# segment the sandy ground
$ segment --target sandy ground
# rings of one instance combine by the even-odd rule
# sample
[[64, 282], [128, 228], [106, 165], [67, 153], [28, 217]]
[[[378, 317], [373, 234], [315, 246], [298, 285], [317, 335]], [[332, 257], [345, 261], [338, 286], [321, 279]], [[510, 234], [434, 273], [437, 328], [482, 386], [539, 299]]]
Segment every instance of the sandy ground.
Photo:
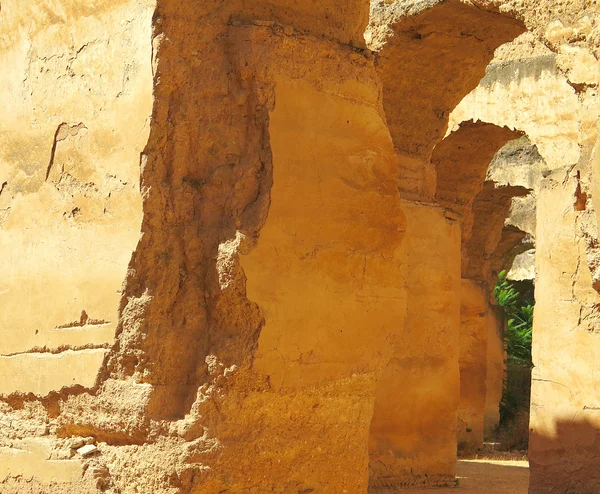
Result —
[[412, 489], [399, 491], [403, 494], [440, 494], [444, 493], [461, 494], [527, 494], [529, 479], [528, 461], [471, 460], [459, 460], [457, 467], [457, 475], [460, 479], [458, 488], [430, 489]]

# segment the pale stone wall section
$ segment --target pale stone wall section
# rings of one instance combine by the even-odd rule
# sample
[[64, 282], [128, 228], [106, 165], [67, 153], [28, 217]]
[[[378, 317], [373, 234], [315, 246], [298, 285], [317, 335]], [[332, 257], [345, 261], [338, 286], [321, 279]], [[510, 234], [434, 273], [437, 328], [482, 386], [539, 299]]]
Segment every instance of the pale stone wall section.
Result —
[[78, 384], [87, 387], [94, 387], [96, 374], [104, 358], [106, 349], [94, 349], [77, 351], [68, 350], [57, 354], [45, 353], [30, 353], [7, 357], [0, 357], [0, 394], [9, 394], [17, 392], [30, 393], [43, 396], [53, 391]]
[[525, 132], [531, 141], [535, 144], [550, 169], [560, 168], [577, 163], [580, 157], [579, 138], [580, 104], [574, 89], [569, 85], [566, 78], [557, 72], [555, 57], [551, 52], [542, 56], [530, 57], [528, 52], [524, 52], [524, 59], [503, 63], [497, 59], [493, 61], [480, 85], [462, 100], [449, 117], [449, 132], [462, 122], [473, 119], [496, 124]]
[[[92, 385], [104, 351], [78, 353], [61, 356], [41, 352], [32, 357], [17, 355], [41, 349], [56, 352], [66, 348], [102, 347], [112, 343], [117, 322], [121, 287], [132, 252], [138, 242], [141, 217], [141, 195], [139, 189], [139, 156], [148, 138], [148, 120], [152, 106], [151, 41], [151, 19], [154, 4], [152, 0], [57, 1], [48, 9], [43, 2], [3, 1], [0, 19], [0, 196], [0, 256], [3, 262], [0, 283], [0, 354], [12, 356], [0, 359], [1, 393], [28, 392], [43, 394], [74, 384]], [[33, 357], [37, 361], [33, 370], [23, 372]]]
[[50, 460], [50, 443], [46, 440], [41, 438], [14, 442], [16, 447], [0, 447], [0, 483], [8, 478], [21, 476], [27, 479], [33, 479], [42, 484], [66, 484], [76, 482], [80, 479], [83, 472], [83, 464], [76, 460]]
[[[538, 199], [538, 254], [536, 258], [537, 272], [533, 357], [531, 435], [532, 493], [549, 492], [550, 486], [556, 485], [562, 488], [556, 492], [569, 492], [570, 487], [583, 494], [598, 492], [600, 481], [597, 470], [591, 467], [600, 461], [597, 451], [598, 432], [600, 425], [598, 414], [598, 362], [600, 358], [598, 339], [598, 317], [596, 309], [600, 303], [600, 296], [591, 286], [591, 275], [585, 261], [585, 243], [578, 231], [578, 213], [572, 208], [578, 181], [573, 176], [565, 182], [565, 172], [558, 172], [545, 182]], [[582, 476], [579, 472], [583, 465], [590, 465]]]
[[[151, 24], [154, 2], [149, 0], [92, 2], [88, 0], [46, 2], [2, 0], [0, 19], [0, 252], [2, 263], [0, 294], [0, 395], [33, 393], [42, 396], [76, 385], [93, 387], [108, 346], [113, 340], [117, 323], [121, 287], [132, 252], [138, 242], [141, 217], [141, 196], [139, 188], [139, 156], [148, 138], [148, 120], [152, 106]], [[84, 471], [81, 458], [56, 457], [56, 442], [47, 435], [51, 422], [34, 434], [27, 420], [44, 420], [39, 411], [22, 414], [15, 410], [0, 426], [0, 479], [2, 492], [25, 492], [23, 486], [9, 487], [14, 479], [28, 479], [29, 488], [49, 493], [66, 483], [70, 492], [96, 492], [78, 485]], [[23, 435], [46, 435], [35, 439], [23, 439]]]

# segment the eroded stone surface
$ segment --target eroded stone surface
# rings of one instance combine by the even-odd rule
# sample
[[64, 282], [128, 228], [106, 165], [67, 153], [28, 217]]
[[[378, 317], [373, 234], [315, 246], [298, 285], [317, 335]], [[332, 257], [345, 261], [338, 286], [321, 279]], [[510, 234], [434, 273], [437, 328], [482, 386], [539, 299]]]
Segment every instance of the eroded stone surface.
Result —
[[[79, 372], [60, 370], [60, 379], [41, 380], [36, 373], [10, 380], [0, 409], [2, 492], [199, 492], [366, 492], [370, 474], [372, 489], [409, 484], [451, 482], [454, 473], [457, 411], [459, 403], [460, 217], [471, 215], [486, 174], [435, 173], [437, 160], [460, 155], [452, 134], [440, 145], [451, 111], [482, 77], [495, 49], [524, 30], [518, 18], [556, 54], [554, 61], [543, 47], [531, 45], [538, 61], [511, 83], [499, 66], [496, 86], [503, 100], [490, 122], [527, 132], [553, 171], [539, 186], [548, 191], [537, 222], [545, 258], [539, 261], [543, 317], [537, 325], [533, 428], [541, 439], [532, 439], [533, 492], [544, 492], [549, 477], [557, 489], [595, 492], [596, 479], [575, 466], [595, 467], [594, 363], [598, 257], [594, 203], [598, 109], [597, 85], [598, 24], [590, 1], [512, 0], [373, 2], [368, 43], [378, 54], [362, 51], [369, 1], [235, 1], [205, 3], [159, 0], [156, 7], [143, 1], [55, 2], [52, 6], [3, 0], [0, 21], [0, 79], [11, 97], [1, 99], [0, 246], [9, 261], [0, 300], [20, 310], [2, 311], [4, 363], [40, 359], [53, 362], [69, 348], [98, 360]], [[561, 122], [546, 126], [551, 110], [523, 94], [538, 83], [561, 111]], [[73, 460], [71, 443], [91, 436], [98, 452]], [[475, 233], [471, 243], [494, 257], [515, 238], [503, 231], [493, 254]], [[40, 475], [28, 482], [31, 468], [14, 457], [33, 454]], [[458, 203], [449, 201], [449, 192], [463, 184], [468, 189]], [[143, 147], [140, 194], [138, 190], [138, 156]], [[484, 397], [486, 417], [494, 397]], [[565, 441], [549, 443], [556, 430]], [[153, 118], [146, 123], [154, 90]], [[519, 49], [502, 48], [516, 60]], [[564, 365], [554, 365], [555, 355], [564, 355]], [[45, 446], [31, 454], [39, 437]]]

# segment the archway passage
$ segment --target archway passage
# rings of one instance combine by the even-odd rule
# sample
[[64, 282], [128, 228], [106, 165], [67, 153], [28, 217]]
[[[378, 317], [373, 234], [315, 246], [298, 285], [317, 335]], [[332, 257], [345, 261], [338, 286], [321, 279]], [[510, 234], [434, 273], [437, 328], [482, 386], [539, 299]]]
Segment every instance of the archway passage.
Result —
[[[94, 233], [79, 223], [86, 215], [75, 207], [62, 211], [74, 183], [77, 200], [87, 204], [112, 236], [110, 205], [116, 200], [124, 217], [132, 213], [124, 196], [141, 197], [135, 187], [139, 128], [150, 129], [150, 138], [142, 157], [143, 233], [129, 266], [120, 304], [117, 340], [113, 348], [78, 349], [96, 364], [109, 352], [97, 381], [86, 367], [85, 389], [76, 385], [77, 367], [55, 382], [70, 386], [46, 396], [58, 384], [19, 391], [0, 399], [0, 472], [9, 471], [0, 489], [10, 494], [36, 489], [47, 494], [106, 490], [188, 494], [225, 492], [364, 493], [368, 488], [370, 448], [372, 489], [453, 482], [456, 450], [455, 424], [460, 402], [460, 294], [465, 274], [481, 308], [483, 273], [500, 252], [476, 225], [489, 226], [475, 215], [485, 159], [504, 138], [505, 129], [466, 124], [442, 142], [450, 110], [480, 78], [496, 46], [524, 29], [521, 23], [496, 11], [498, 6], [536, 15], [542, 33], [553, 1], [454, 0], [374, 1], [369, 43], [376, 53], [362, 49], [369, 2], [365, 0], [237, 0], [213, 1], [159, 0], [151, 21], [146, 0], [88, 1], [55, 0], [56, 12], [49, 12], [43, 0], [29, 0], [34, 17], [12, 0], [3, 0], [0, 18], [0, 86], [11, 92], [0, 104], [10, 124], [14, 102], [36, 103], [52, 131], [38, 138], [50, 144], [35, 168], [29, 158], [37, 153], [37, 133], [24, 132], [1, 156], [21, 166], [7, 181], [0, 175], [0, 227], [21, 220], [19, 210], [35, 221], [41, 218], [16, 204], [24, 198], [58, 214], [53, 229]], [[596, 382], [598, 254], [589, 173], [575, 161], [556, 161], [543, 186], [540, 214], [546, 223], [540, 230], [543, 305], [534, 429], [536, 488], [597, 492], [596, 468], [587, 479], [578, 466], [598, 464]], [[107, 155], [132, 142], [126, 186], [101, 165], [109, 202], [81, 175], [80, 183], [58, 181], [60, 155], [93, 167], [96, 161], [122, 162], [126, 154]], [[546, 26], [564, 60], [595, 60], [576, 43], [597, 39], [597, 24], [589, 20], [578, 26]], [[91, 37], [74, 49], [73, 36], [110, 25], [126, 31], [137, 20], [146, 19], [144, 48], [131, 37], [122, 42], [137, 53], [121, 64], [112, 40]], [[571, 112], [576, 136], [572, 149], [587, 164], [598, 113], [580, 106]], [[569, 94], [594, 107], [597, 97], [593, 71], [577, 70]], [[60, 363], [61, 345], [34, 349], [29, 344], [2, 358], [4, 363], [38, 358]], [[142, 113], [122, 127], [118, 142], [111, 124], [121, 112], [96, 120], [112, 103], [99, 96], [98, 87], [109, 88], [108, 100], [127, 103], [125, 114]], [[57, 321], [59, 335], [100, 329], [91, 315]], [[71, 120], [75, 100], [61, 98], [67, 93], [84, 99], [97, 128]], [[50, 195], [42, 204], [12, 179], [32, 175]], [[83, 289], [93, 294], [98, 283], [113, 302], [120, 275], [106, 285], [100, 268]], [[77, 71], [77, 64], [89, 65], [111, 83], [88, 86], [90, 70]], [[33, 455], [42, 475], [30, 482], [30, 467], [19, 460]], [[147, 79], [132, 77], [141, 68], [156, 78], [139, 93], [133, 89]], [[559, 8], [569, 15], [590, 2], [561, 2]], [[16, 226], [8, 248], [18, 252], [23, 228]], [[73, 452], [82, 442], [95, 441], [93, 456]], [[87, 162], [78, 151], [102, 143]], [[152, 118], [145, 123], [151, 88], [155, 99]], [[101, 313], [116, 314], [118, 303], [105, 302]], [[41, 39], [48, 49], [40, 53], [27, 37]], [[518, 193], [485, 185], [483, 193]], [[106, 262], [118, 250], [102, 249]], [[46, 251], [43, 238], [31, 252]], [[133, 244], [139, 229], [130, 222]], [[80, 285], [65, 283], [65, 294]]]
[[457, 447], [459, 455], [473, 454], [483, 447], [485, 435], [489, 436], [499, 424], [499, 407], [503, 391], [505, 351], [504, 346], [504, 317], [492, 295], [498, 274], [503, 269], [510, 251], [520, 243], [526, 233], [513, 227], [505, 228], [505, 223], [509, 217], [514, 198], [528, 195], [531, 191], [521, 186], [499, 186], [491, 181], [486, 181], [482, 189], [477, 195], [463, 225], [462, 256], [460, 351], [459, 363], [461, 376], [461, 392], [457, 428]]
[[[508, 16], [458, 1], [429, 4], [372, 2], [370, 26], [366, 34], [367, 45], [378, 52], [377, 69], [384, 88], [384, 107], [398, 162], [400, 195], [408, 212], [406, 236], [402, 249], [406, 270], [407, 312], [401, 340], [395, 347], [392, 359], [378, 382], [369, 443], [370, 457], [370, 487], [372, 491], [416, 485], [446, 485], [454, 482], [456, 451], [455, 423], [460, 391], [460, 380], [458, 364], [459, 349], [461, 254], [461, 220], [482, 184], [488, 164], [499, 147], [515, 136], [510, 130], [472, 124], [439, 144], [446, 130], [450, 113], [459, 102], [482, 78], [495, 49], [524, 31], [523, 23]], [[443, 189], [452, 183], [466, 186], [461, 198]], [[472, 162], [472, 166], [461, 163], [452, 153]], [[478, 142], [474, 137], [479, 130], [483, 134]], [[433, 152], [437, 144], [440, 149], [436, 159]], [[458, 181], [461, 171], [467, 173]]]
[[[489, 213], [484, 206], [501, 196], [499, 212], [492, 208], [498, 226], [477, 258], [472, 258], [472, 268], [483, 272], [499, 242], [511, 196], [524, 193], [523, 188], [505, 188], [500, 191], [483, 185], [489, 164], [496, 152], [510, 140], [520, 136], [517, 132], [490, 124], [468, 122], [437, 145], [431, 163], [435, 167], [438, 184], [435, 194], [436, 202], [428, 205], [405, 202], [407, 214], [406, 240], [403, 244], [403, 259], [406, 266], [407, 312], [404, 329], [390, 362], [378, 383], [370, 436], [370, 486], [373, 491], [417, 485], [450, 485], [454, 483], [456, 459], [456, 422], [462, 387], [476, 381], [476, 400], [481, 401], [478, 431], [483, 441], [483, 420], [486, 396], [487, 326], [476, 324], [476, 331], [485, 348], [480, 349], [481, 365], [460, 369], [461, 289], [465, 288], [461, 278], [461, 253], [469, 250], [470, 241], [478, 247], [486, 233], [477, 227], [477, 235], [472, 235], [475, 218]], [[488, 307], [488, 295], [481, 291], [479, 298], [484, 310]], [[473, 376], [473, 380], [461, 379], [460, 371]]]

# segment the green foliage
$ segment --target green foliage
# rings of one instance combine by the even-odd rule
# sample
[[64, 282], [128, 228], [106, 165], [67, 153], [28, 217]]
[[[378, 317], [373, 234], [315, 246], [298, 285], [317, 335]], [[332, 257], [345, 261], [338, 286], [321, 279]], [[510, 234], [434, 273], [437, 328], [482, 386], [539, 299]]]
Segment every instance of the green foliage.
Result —
[[494, 289], [494, 296], [498, 303], [502, 307], [507, 318], [507, 324], [505, 334], [505, 344], [507, 356], [507, 366], [502, 399], [500, 405], [501, 426], [505, 428], [514, 428], [514, 421], [520, 416], [528, 411], [529, 403], [529, 388], [530, 370], [532, 366], [532, 333], [534, 308], [532, 303], [522, 301], [520, 293], [506, 277], [506, 272], [502, 271], [498, 277], [498, 281]]
[[507, 355], [509, 362], [520, 363], [532, 367], [532, 337], [533, 315], [533, 305], [529, 304], [525, 304], [516, 308], [514, 312], [509, 316], [506, 340], [507, 348]]
[[516, 306], [518, 300], [519, 294], [513, 287], [511, 283], [507, 279], [507, 275], [506, 271], [501, 271], [498, 276], [498, 281], [494, 289], [494, 296], [499, 305], [504, 308], [504, 310], [508, 312], [513, 310]]
[[508, 362], [532, 366], [532, 355], [531, 357], [533, 317], [534, 308], [532, 304], [527, 302], [520, 302], [520, 294], [506, 278], [506, 271], [501, 271], [498, 276], [498, 281], [494, 289], [494, 296], [498, 303], [503, 309], [508, 319], [505, 338]]

